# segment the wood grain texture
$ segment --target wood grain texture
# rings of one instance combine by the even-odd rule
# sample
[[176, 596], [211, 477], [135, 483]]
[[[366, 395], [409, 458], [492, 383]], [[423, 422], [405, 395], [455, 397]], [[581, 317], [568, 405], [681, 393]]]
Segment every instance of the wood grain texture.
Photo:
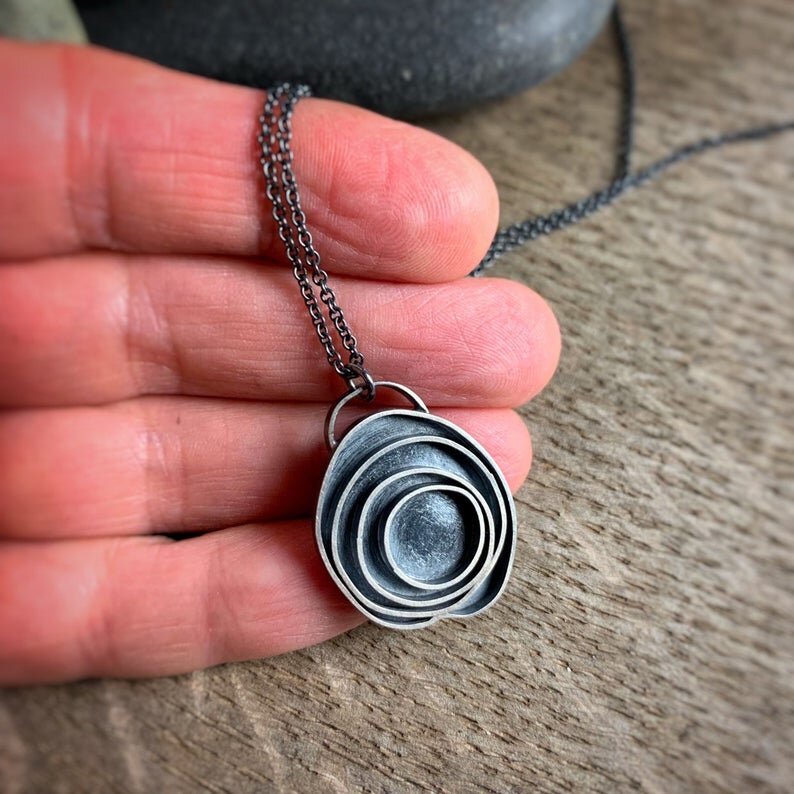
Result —
[[[549, 390], [524, 411], [537, 443], [533, 473], [519, 494], [520, 537], [514, 583], [498, 606], [477, 621], [402, 635], [367, 626], [322, 646], [285, 657], [223, 667], [168, 680], [98, 682], [4, 692], [0, 704], [0, 788], [6, 792], [142, 792], [649, 791], [790, 791], [794, 782], [794, 416], [794, 191], [794, 137], [711, 152], [572, 230], [539, 241], [499, 263], [496, 272], [526, 281], [552, 301], [563, 327], [564, 351], [560, 373]], [[788, 0], [679, 0], [662, 4], [638, 0], [627, 8], [639, 64], [638, 165], [700, 135], [794, 114], [793, 21]], [[500, 185], [505, 222], [583, 195], [611, 174], [618, 76], [611, 37], [607, 34], [565, 74], [524, 96], [433, 125], [483, 159]]]

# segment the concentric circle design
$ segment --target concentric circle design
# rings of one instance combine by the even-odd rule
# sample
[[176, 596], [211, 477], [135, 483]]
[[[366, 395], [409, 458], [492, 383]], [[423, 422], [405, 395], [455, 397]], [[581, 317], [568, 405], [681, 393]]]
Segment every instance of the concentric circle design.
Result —
[[333, 428], [342, 400], [329, 414], [328, 439], [334, 450], [321, 491], [315, 529], [320, 552], [330, 574], [353, 604], [372, 621], [395, 629], [421, 628], [445, 617], [468, 617], [485, 610], [502, 594], [509, 575], [515, 550], [515, 508], [508, 486], [494, 461], [475, 440], [451, 422], [429, 414], [417, 396], [398, 384], [378, 383], [405, 393], [417, 408], [384, 410], [359, 421], [337, 444]]

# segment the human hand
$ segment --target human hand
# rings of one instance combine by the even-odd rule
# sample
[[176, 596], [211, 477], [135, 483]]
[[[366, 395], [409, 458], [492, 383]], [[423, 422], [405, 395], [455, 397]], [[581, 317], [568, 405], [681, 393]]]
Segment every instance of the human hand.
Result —
[[[97, 50], [4, 42], [0, 44], [0, 260], [0, 683], [46, 682], [93, 676], [148, 676], [177, 673], [223, 662], [280, 653], [324, 640], [357, 624], [361, 618], [328, 578], [316, 550], [310, 516], [327, 456], [322, 439], [323, 419], [342, 384], [327, 365], [276, 237], [258, 169], [256, 129], [263, 93], [175, 73], [134, 59]], [[497, 194], [488, 173], [465, 152], [431, 133], [336, 102], [303, 100], [295, 113], [295, 166], [311, 230], [373, 374], [414, 387], [435, 412], [458, 423], [489, 449], [515, 490], [526, 477], [531, 455], [529, 436], [514, 408], [544, 387], [556, 366], [560, 336], [551, 310], [533, 291], [507, 280], [462, 278], [484, 254], [496, 227]]]

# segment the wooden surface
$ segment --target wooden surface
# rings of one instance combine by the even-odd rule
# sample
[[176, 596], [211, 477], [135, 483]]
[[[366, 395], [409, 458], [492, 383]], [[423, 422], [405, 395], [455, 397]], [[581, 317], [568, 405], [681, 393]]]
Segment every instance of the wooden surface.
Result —
[[[0, 789], [14, 792], [521, 791], [790, 791], [794, 785], [794, 456], [792, 332], [794, 328], [794, 135], [774, 141], [721, 150], [680, 168], [580, 227], [535, 243], [498, 266], [497, 271], [526, 281], [550, 299], [561, 320], [565, 343], [560, 373], [549, 390], [524, 411], [537, 443], [533, 473], [518, 495], [521, 529], [514, 580], [503, 602], [481, 619], [402, 636], [369, 626], [305, 652], [163, 680], [102, 682], [4, 692], [0, 704]], [[793, 23], [789, 0], [637, 2], [627, 10], [640, 65], [638, 164], [707, 132], [794, 114]], [[607, 34], [565, 75], [525, 96], [434, 125], [482, 158], [501, 186], [506, 221], [585, 193], [611, 173], [618, 76], [612, 40]]]

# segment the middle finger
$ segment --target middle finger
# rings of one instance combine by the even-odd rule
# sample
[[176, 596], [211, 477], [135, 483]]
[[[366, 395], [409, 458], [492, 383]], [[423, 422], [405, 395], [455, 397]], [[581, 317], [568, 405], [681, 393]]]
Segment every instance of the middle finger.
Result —
[[[265, 400], [327, 401], [339, 394], [341, 382], [327, 365], [292, 274], [259, 261], [221, 258], [180, 258], [95, 254], [0, 267], [0, 406], [22, 407], [108, 403], [144, 394], [180, 394]], [[555, 368], [559, 351], [559, 331], [551, 310], [535, 292], [515, 282], [498, 279], [466, 279], [438, 285], [397, 284], [336, 277], [334, 286], [372, 373], [379, 379], [400, 381], [416, 389], [429, 404], [450, 406], [511, 407], [527, 401], [545, 385]]]

